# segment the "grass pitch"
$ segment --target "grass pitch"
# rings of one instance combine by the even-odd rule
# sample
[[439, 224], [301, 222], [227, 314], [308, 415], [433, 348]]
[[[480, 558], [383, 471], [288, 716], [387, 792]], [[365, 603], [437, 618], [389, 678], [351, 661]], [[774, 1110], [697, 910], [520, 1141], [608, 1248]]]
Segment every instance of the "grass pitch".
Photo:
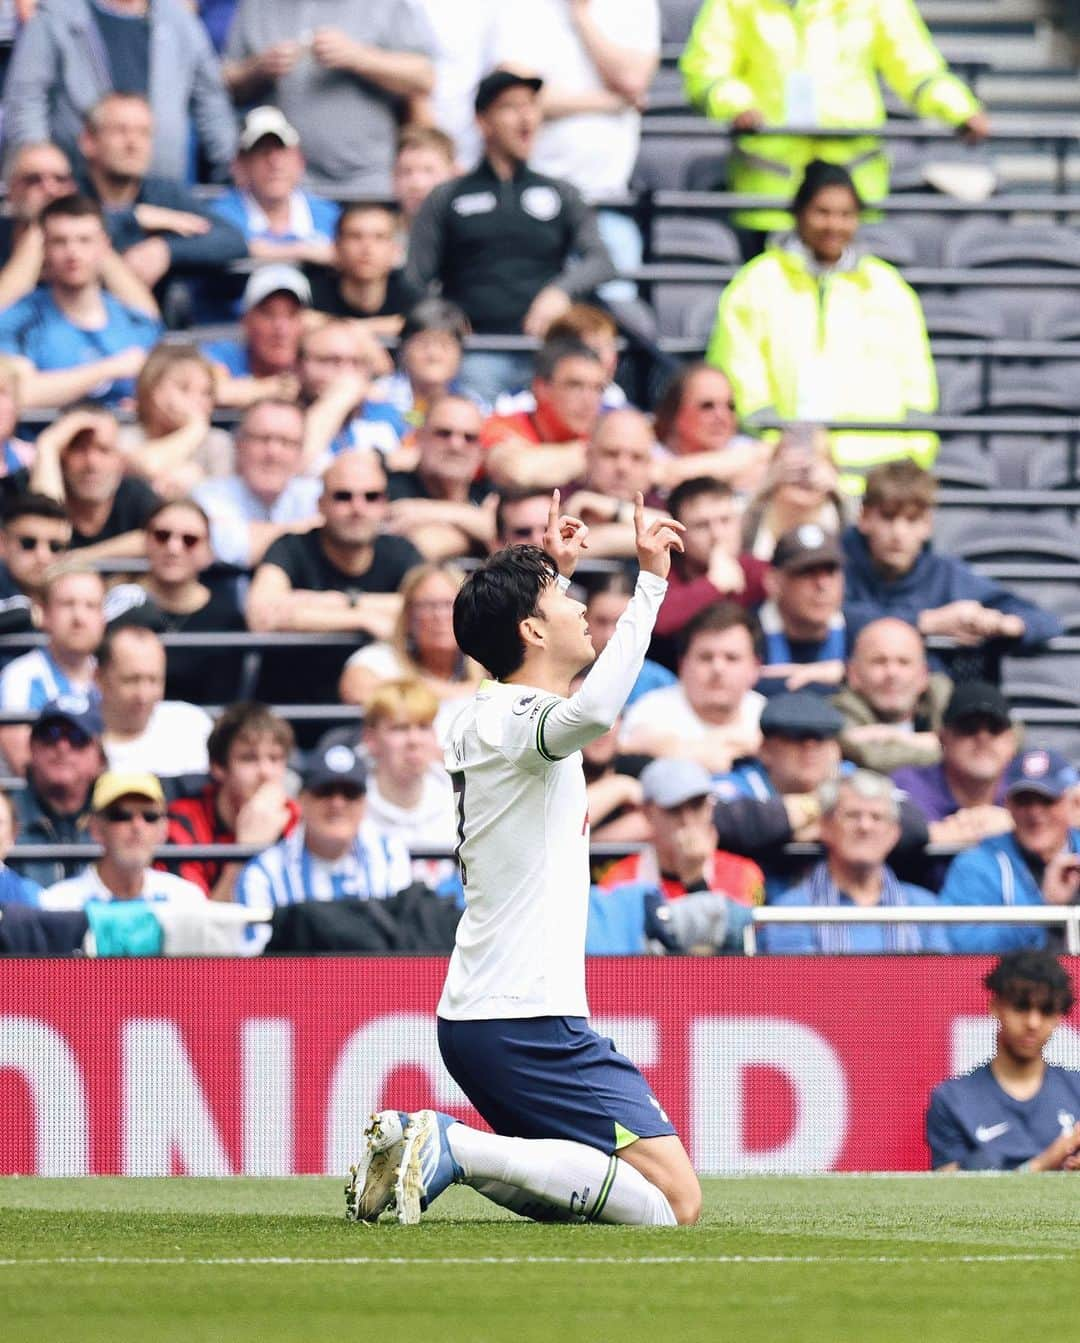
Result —
[[707, 1181], [704, 1221], [693, 1230], [536, 1226], [509, 1216], [466, 1189], [452, 1189], [418, 1228], [350, 1226], [342, 1219], [341, 1180], [0, 1179], [0, 1337], [7, 1343], [98, 1343], [313, 1343], [327, 1338], [429, 1343], [554, 1343], [561, 1339], [653, 1343], [688, 1340], [949, 1343], [1010, 1343], [1032, 1332], [1063, 1339], [1077, 1337], [1080, 1284], [1080, 1183], [1068, 1174], [1000, 1177], [745, 1179]]

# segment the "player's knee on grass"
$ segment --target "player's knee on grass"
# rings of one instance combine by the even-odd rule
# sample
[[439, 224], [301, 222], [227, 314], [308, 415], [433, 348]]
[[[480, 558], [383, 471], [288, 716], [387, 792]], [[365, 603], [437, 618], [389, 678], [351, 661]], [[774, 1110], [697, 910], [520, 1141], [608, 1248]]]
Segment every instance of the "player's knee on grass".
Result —
[[639, 1140], [618, 1152], [619, 1157], [627, 1161], [665, 1195], [679, 1225], [695, 1225], [700, 1218], [702, 1207], [702, 1195], [699, 1181], [688, 1156], [679, 1139], [673, 1136]]
[[695, 1175], [691, 1174], [691, 1178], [678, 1181], [672, 1188], [663, 1189], [679, 1224], [689, 1226], [694, 1225], [699, 1221], [702, 1209], [702, 1195], [700, 1185]]

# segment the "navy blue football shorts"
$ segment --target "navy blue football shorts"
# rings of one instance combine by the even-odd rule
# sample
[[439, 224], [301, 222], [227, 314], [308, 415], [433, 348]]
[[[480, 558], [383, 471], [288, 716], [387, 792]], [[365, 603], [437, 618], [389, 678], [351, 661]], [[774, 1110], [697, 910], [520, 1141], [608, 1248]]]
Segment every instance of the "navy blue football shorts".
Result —
[[535, 1018], [457, 1021], [438, 1019], [438, 1041], [445, 1067], [495, 1133], [526, 1138], [560, 1138], [582, 1143], [611, 1155], [639, 1138], [673, 1135], [676, 1131], [641, 1073], [606, 1039], [591, 1029], [583, 1017], [543, 1017]]

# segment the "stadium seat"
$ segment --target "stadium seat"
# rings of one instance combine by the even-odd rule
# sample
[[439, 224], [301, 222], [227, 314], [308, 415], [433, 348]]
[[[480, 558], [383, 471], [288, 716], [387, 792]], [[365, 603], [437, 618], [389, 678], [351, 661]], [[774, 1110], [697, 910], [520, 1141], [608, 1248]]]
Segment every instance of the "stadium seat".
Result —
[[[717, 303], [722, 290], [718, 285], [665, 283], [653, 285], [651, 303], [657, 317], [660, 335], [670, 337], [689, 337], [702, 338], [702, 327], [706, 338], [715, 317]], [[692, 332], [689, 328], [691, 314], [696, 325]], [[706, 321], [705, 315], [711, 306], [712, 317]]]
[[982, 369], [977, 365], [961, 370], [958, 375], [950, 378], [941, 395], [942, 412], [951, 415], [961, 415], [973, 413], [1074, 414], [1080, 409], [1080, 385], [1075, 368], [1067, 364], [1038, 366], [996, 364], [992, 367], [989, 390], [985, 390]]
[[1009, 699], [1019, 706], [1052, 705], [1080, 709], [1080, 656], [1050, 653], [1028, 658], [1007, 657], [1002, 661], [1003, 688]]
[[976, 440], [969, 438], [956, 438], [943, 440], [934, 467], [934, 473], [941, 487], [988, 489], [994, 482], [991, 477], [992, 463], [989, 455]]
[[[1057, 751], [1072, 761], [1080, 760], [1080, 728], [1049, 724], [1024, 725], [1024, 747]], [[1023, 721], [1022, 710], [1018, 716]]]
[[694, 215], [664, 215], [655, 220], [652, 231], [651, 250], [656, 260], [680, 260], [739, 266], [743, 260], [737, 238], [728, 226], [716, 220]]
[[991, 561], [1015, 563], [1080, 563], [1080, 534], [1068, 518], [1065, 510], [996, 509], [992, 510], [964, 509], [940, 509], [935, 516], [933, 541], [935, 548], [958, 556], [969, 563]]
[[981, 291], [972, 290], [961, 295], [930, 292], [922, 297], [922, 306], [927, 329], [931, 338], [956, 339], [960, 338], [985, 339], [1005, 339], [1006, 323], [999, 307], [992, 297], [988, 301]]
[[916, 264], [917, 254], [915, 243], [900, 221], [893, 220], [864, 224], [858, 234], [859, 245], [873, 255], [898, 267], [908, 267]]
[[1049, 341], [1071, 341], [1080, 340], [1080, 298], [1072, 293], [1042, 295], [1032, 311], [1029, 330], [1032, 340]]
[[666, 45], [685, 44], [697, 13], [700, 8], [700, 0], [663, 0], [660, 5], [662, 42]]
[[680, 190], [687, 188], [687, 173], [691, 163], [702, 156], [702, 141], [673, 135], [649, 135], [642, 138], [631, 180], [631, 188], [635, 190]]
[[1074, 231], [1063, 226], [1044, 223], [1018, 225], [1005, 220], [973, 218], [967, 220], [952, 231], [945, 240], [942, 257], [945, 267], [975, 268], [1019, 265], [1080, 267], [1080, 239]]
[[710, 153], [699, 155], [691, 160], [685, 171], [685, 189], [691, 191], [715, 191], [727, 189], [728, 177], [729, 155], [725, 153]]

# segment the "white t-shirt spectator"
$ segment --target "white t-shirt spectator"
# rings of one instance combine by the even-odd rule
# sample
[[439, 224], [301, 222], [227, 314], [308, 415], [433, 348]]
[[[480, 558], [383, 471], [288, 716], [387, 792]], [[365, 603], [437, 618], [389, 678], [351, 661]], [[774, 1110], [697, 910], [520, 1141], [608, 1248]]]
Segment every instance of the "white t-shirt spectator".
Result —
[[162, 701], [153, 710], [146, 730], [138, 737], [120, 741], [107, 732], [101, 740], [110, 770], [121, 772], [150, 772], [162, 777], [208, 773], [209, 765], [206, 744], [214, 722], [205, 709], [182, 701]]
[[[112, 901], [115, 896], [102, 882], [96, 866], [90, 865], [81, 873], [42, 890], [38, 900], [40, 908], [53, 911], [77, 911], [83, 909], [89, 900]], [[139, 898], [150, 903], [166, 903], [176, 906], [200, 907], [205, 905], [207, 898], [204, 892], [193, 883], [175, 875], [150, 868], [144, 874], [142, 891]]]
[[[414, 808], [404, 808], [390, 801], [381, 793], [376, 776], [369, 776], [366, 799], [365, 819], [382, 834], [400, 841], [411, 851], [418, 847], [443, 848], [452, 852], [458, 844], [456, 807], [449, 775], [440, 764], [430, 769], [424, 779], [420, 800]], [[412, 870], [414, 879], [434, 887], [455, 869], [455, 860], [413, 857]]]
[[[556, 118], [543, 124], [528, 163], [535, 171], [573, 183], [589, 200], [626, 191], [637, 155], [640, 137], [641, 113], [629, 106], [617, 113], [583, 113]], [[569, 0], [529, 0], [528, 4], [501, 5], [494, 41], [494, 64], [522, 67], [541, 76], [552, 88], [573, 93], [590, 93], [604, 89], [603, 81], [571, 22]], [[658, 54], [660, 46], [660, 18], [657, 0], [590, 0], [590, 13], [605, 36], [619, 46]]]
[[[619, 740], [626, 743], [638, 729], [657, 731], [691, 741], [704, 739], [714, 727], [699, 716], [691, 705], [680, 683], [646, 693], [637, 700], [624, 713]], [[758, 691], [750, 690], [745, 693], [735, 722], [729, 726], [749, 735], [758, 729], [759, 719], [766, 700]]]

